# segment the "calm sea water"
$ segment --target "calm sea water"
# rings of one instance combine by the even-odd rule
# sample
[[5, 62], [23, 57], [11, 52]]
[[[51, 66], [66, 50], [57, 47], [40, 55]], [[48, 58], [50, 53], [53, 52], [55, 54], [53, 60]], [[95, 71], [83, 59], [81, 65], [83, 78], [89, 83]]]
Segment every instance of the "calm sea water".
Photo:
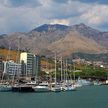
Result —
[[0, 93], [0, 108], [108, 108], [108, 86], [90, 86], [88, 87], [79, 88], [77, 91], [66, 92], [54, 93], [18, 93], [4, 92]]

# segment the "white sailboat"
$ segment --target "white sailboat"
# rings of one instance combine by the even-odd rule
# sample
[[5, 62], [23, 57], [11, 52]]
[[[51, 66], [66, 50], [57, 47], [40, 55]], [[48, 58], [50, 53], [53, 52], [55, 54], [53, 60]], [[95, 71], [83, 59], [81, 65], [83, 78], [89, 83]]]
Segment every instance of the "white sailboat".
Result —
[[50, 90], [49, 84], [47, 82], [43, 82], [39, 84], [39, 85], [31, 87], [33, 88], [35, 92], [49, 92]]
[[63, 80], [63, 63], [62, 56], [60, 61], [61, 63], [61, 84], [60, 82], [61, 86], [61, 91], [64, 91]]
[[[45, 81], [44, 82], [40, 83], [38, 85], [37, 84], [35, 86], [32, 86], [33, 89], [35, 92], [49, 92], [50, 91], [50, 88], [48, 82]], [[35, 77], [35, 80], [37, 82], [37, 73]], [[38, 61], [37, 61], [38, 62]], [[37, 64], [38, 64], [38, 63]], [[38, 66], [37, 66], [38, 67]], [[37, 70], [38, 70], [38, 69]]]
[[73, 81], [70, 82], [68, 81], [72, 79], [67, 79], [68, 75], [67, 73], [68, 69], [67, 59], [66, 61], [66, 74], [65, 72], [66, 76], [66, 80], [64, 86], [64, 90], [67, 91], [72, 91], [76, 90], [76, 88], [72, 82]]
[[58, 83], [57, 85], [57, 78], [56, 80], [57, 76], [56, 74], [57, 70], [57, 58], [55, 53], [55, 79], [54, 86], [51, 87], [51, 91], [56, 92], [60, 92], [61, 91], [61, 87]]
[[74, 62], [73, 65], [73, 72], [74, 80], [73, 78], [74, 82], [73, 82], [75, 87], [77, 88], [82, 87], [82, 84], [78, 82], [78, 79], [76, 82], [75, 77], [76, 77], [75, 74], [76, 69], [75, 64]]

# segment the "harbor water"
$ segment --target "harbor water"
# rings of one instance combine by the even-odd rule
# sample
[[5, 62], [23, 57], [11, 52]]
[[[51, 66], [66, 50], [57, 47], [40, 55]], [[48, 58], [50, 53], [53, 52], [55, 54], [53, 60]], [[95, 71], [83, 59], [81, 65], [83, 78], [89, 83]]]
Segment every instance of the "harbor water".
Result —
[[89, 86], [78, 88], [78, 90], [74, 91], [65, 92], [61, 92], [55, 93], [56, 92], [40, 93], [25, 93], [7, 92], [0, 92], [0, 108], [108, 108], [108, 86], [106, 85], [102, 86]]

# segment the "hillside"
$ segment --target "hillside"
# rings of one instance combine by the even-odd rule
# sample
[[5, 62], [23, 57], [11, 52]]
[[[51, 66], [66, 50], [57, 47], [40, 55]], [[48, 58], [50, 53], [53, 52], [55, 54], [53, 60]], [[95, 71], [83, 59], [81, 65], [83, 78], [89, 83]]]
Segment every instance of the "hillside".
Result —
[[103, 32], [90, 27], [82, 23], [81, 24], [72, 26], [71, 29], [78, 32], [83, 36], [88, 37], [86, 38], [90, 38], [94, 40], [101, 45], [107, 48], [105, 49], [108, 49], [108, 32]]
[[105, 51], [105, 48], [104, 48], [97, 43], [93, 40], [89, 38], [81, 36], [78, 32], [74, 31], [72, 31], [68, 33], [65, 38], [59, 40], [51, 44], [53, 45], [49, 46], [49, 50], [54, 51], [52, 52], [56, 52], [61, 55], [62, 53], [62, 56], [68, 56], [72, 53], [77, 52], [81, 52], [96, 53], [100, 53]]
[[19, 59], [19, 53], [18, 52], [14, 50], [2, 49], [0, 47], [0, 56], [4, 59], [2, 60], [8, 61], [9, 60], [18, 61]]
[[71, 56], [71, 58], [77, 58], [84, 59], [90, 61], [102, 61], [103, 63], [107, 63], [108, 65], [108, 53], [98, 54], [92, 54], [86, 53], [76, 52], [78, 53], [73, 53]]

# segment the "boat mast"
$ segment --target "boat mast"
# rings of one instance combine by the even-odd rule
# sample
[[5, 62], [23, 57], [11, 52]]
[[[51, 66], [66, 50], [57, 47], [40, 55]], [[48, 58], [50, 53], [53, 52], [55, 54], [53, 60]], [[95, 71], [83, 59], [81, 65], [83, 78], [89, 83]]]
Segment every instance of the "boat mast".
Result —
[[[36, 63], [36, 71], [35, 80], [37, 84], [38, 79], [36, 78], [38, 78], [38, 74], [39, 66], [38, 68], [39, 60], [37, 56]], [[35, 57], [36, 57], [36, 56], [35, 55]]]
[[62, 80], [63, 68], [62, 56], [61, 59], [61, 83], [63, 79]]
[[72, 63], [71, 61], [70, 68], [70, 76], [71, 84], [73, 82], [71, 73], [73, 72], [72, 69]]
[[66, 71], [65, 60], [63, 61], [64, 69], [63, 67], [63, 72], [64, 78], [63, 76], [64, 82], [66, 82], [66, 78], [65, 71]]
[[55, 55], [55, 87], [57, 83], [56, 79], [57, 81], [56, 77], [57, 65], [57, 61], [56, 52]]
[[67, 58], [66, 60], [66, 84], [67, 82], [67, 76], [68, 78], [67, 71], [67, 65], [68, 67], [67, 62]]
[[73, 72], [74, 84], [75, 82], [75, 69], [76, 71], [75, 66], [75, 62], [73, 62]]
[[[18, 37], [18, 46], [16, 58], [16, 63], [18, 63], [19, 65], [20, 61], [19, 59], [20, 53], [20, 47], [21, 41], [21, 37]], [[19, 73], [19, 68], [17, 68], [17, 72], [18, 82], [19, 83], [20, 74]], [[15, 73], [14, 76], [15, 78]]]

